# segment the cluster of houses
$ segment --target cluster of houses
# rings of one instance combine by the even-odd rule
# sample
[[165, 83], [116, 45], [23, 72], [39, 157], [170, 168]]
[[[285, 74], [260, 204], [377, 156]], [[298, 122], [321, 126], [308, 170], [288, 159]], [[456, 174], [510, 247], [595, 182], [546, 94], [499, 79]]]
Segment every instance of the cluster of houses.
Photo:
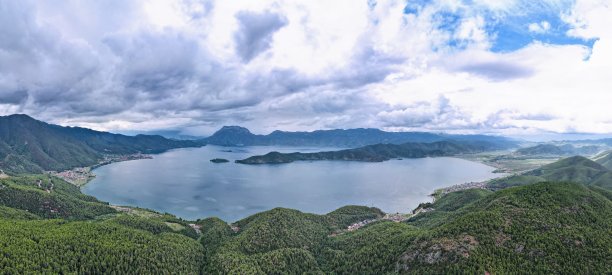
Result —
[[353, 225], [348, 226], [347, 230], [349, 231], [353, 231], [358, 229], [366, 225], [379, 220], [380, 219], [370, 219], [368, 220], [364, 220], [357, 223], [351, 224]]
[[93, 174], [91, 173], [89, 168], [73, 168], [75, 169], [58, 172], [50, 172], [51, 175], [58, 177], [70, 183], [74, 184], [87, 182], [90, 178], [91, 177], [93, 177]]

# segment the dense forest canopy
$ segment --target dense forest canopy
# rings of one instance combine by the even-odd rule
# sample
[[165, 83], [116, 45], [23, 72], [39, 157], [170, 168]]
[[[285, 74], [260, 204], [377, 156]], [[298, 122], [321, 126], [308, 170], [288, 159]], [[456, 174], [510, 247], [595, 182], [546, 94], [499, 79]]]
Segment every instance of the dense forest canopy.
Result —
[[[278, 208], [256, 214], [231, 224], [216, 218], [189, 221], [144, 209], [115, 207], [80, 193], [77, 188], [59, 179], [47, 176], [32, 175], [0, 179], [0, 254], [4, 256], [0, 262], [0, 269], [10, 274], [37, 273], [213, 273], [237, 274], [306, 273], [368, 274], [399, 273], [534, 273], [602, 274], [612, 271], [612, 191], [597, 186], [575, 183], [547, 182], [508, 188], [495, 192], [479, 189], [471, 189], [446, 194], [427, 207], [432, 210], [419, 214], [401, 223], [379, 219], [385, 214], [378, 209], [360, 206], [346, 206], [325, 215], [310, 214], [290, 209]], [[374, 221], [357, 230], [347, 231], [347, 226], [366, 220]], [[47, 192], [50, 183], [54, 184], [54, 191]]]

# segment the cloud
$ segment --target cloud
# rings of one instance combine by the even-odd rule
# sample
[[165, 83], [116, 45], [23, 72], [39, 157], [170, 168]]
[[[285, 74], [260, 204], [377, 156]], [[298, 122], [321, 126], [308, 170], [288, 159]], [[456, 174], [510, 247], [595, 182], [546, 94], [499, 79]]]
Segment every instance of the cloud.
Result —
[[323, 128], [378, 127], [394, 130], [417, 130], [491, 132], [583, 131], [604, 133], [612, 131], [608, 110], [612, 49], [610, 6], [604, 1], [551, 1], [537, 2], [522, 0], [494, 1], [275, 1], [199, 1], [189, 0], [155, 1], [53, 2], [0, 0], [0, 113], [24, 112], [51, 122], [115, 131], [173, 129], [204, 136], [224, 124], [241, 124], [259, 132], [274, 130], [311, 130]]
[[450, 56], [444, 56], [439, 59], [440, 66], [451, 72], [460, 73], [468, 73], [475, 76], [482, 77], [489, 80], [498, 82], [522, 78], [527, 78], [535, 74], [535, 70], [532, 65], [527, 63], [526, 60], [516, 55], [516, 53], [504, 54], [495, 54], [485, 50], [479, 49], [467, 50], [460, 53], [454, 53]]
[[254, 58], [261, 53], [270, 48], [272, 42], [273, 34], [288, 23], [286, 18], [278, 14], [268, 12], [260, 13], [255, 13], [246, 11], [242, 11], [235, 15], [239, 23], [239, 28], [235, 34], [234, 39], [236, 46], [237, 53], [239, 54], [243, 61], [247, 62]]
[[4, 90], [0, 88], [0, 102], [4, 103], [5, 104], [20, 104], [27, 100], [28, 96], [29, 96], [27, 91], [23, 90]]
[[477, 127], [477, 122], [473, 122], [467, 112], [451, 104], [451, 100], [441, 94], [435, 101], [421, 101], [395, 110], [379, 112], [377, 116], [383, 126], [395, 129], [411, 129], [420, 128], [424, 125], [432, 125], [431, 129], [473, 129]]
[[168, 30], [158, 32], [145, 31], [134, 34], [117, 34], [105, 37], [103, 41], [110, 49], [119, 62], [115, 68], [120, 75], [125, 87], [137, 89], [154, 97], [164, 97], [169, 96], [163, 91], [172, 91], [184, 87], [186, 81], [196, 75], [195, 71], [199, 53], [199, 48], [196, 40], [191, 39], [179, 32]]
[[458, 69], [459, 70], [483, 76], [488, 78], [492, 80], [500, 81], [510, 79], [518, 78], [527, 77], [533, 74], [533, 70], [529, 68], [523, 67], [517, 64], [509, 62], [502, 62], [486, 62], [466, 64]]
[[537, 33], [545, 33], [549, 31], [550, 29], [550, 23], [546, 21], [542, 21], [538, 23], [532, 23], [528, 25], [528, 29], [530, 32]]

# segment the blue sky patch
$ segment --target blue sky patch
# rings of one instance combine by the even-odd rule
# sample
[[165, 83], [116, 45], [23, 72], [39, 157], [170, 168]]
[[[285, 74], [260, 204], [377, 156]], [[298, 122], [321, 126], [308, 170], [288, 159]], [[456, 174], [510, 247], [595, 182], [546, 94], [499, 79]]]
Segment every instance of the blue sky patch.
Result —
[[[463, 19], [476, 13], [485, 18], [486, 31], [492, 42], [491, 52], [510, 52], [518, 50], [532, 43], [537, 42], [556, 45], [583, 45], [591, 49], [596, 39], [583, 39], [566, 35], [571, 26], [561, 19], [561, 15], [569, 10], [574, 4], [573, 0], [561, 1], [555, 4], [535, 1], [518, 1], [511, 11], [494, 11], [483, 9], [476, 11], [471, 0], [463, 1], [470, 10], [458, 9], [454, 11], [446, 10], [440, 10], [432, 16], [437, 28], [453, 34], [460, 26]], [[417, 15], [426, 7], [432, 4], [432, 0], [419, 0], [415, 1], [408, 1], [404, 9], [404, 13]], [[460, 49], [466, 46], [466, 42], [452, 39], [447, 42], [450, 48]], [[540, 24], [540, 28], [535, 31], [529, 28], [530, 24]]]
[[[487, 23], [489, 27], [487, 29], [488, 34], [495, 37], [491, 50], [494, 52], [511, 52], [522, 48], [536, 41], [542, 42], [547, 44], [562, 45], [582, 45], [591, 48], [596, 39], [584, 39], [568, 36], [567, 33], [570, 29], [570, 25], [560, 19], [560, 13], [548, 12], [539, 12], [539, 13], [506, 17], [497, 19], [493, 18], [488, 18]], [[530, 24], [548, 25], [547, 29], [540, 28], [538, 31], [530, 30]]]

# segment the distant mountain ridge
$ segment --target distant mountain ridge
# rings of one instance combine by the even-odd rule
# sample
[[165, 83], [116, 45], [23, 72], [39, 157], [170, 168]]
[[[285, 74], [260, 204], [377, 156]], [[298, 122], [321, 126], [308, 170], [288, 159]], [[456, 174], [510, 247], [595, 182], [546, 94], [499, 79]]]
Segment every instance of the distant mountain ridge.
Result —
[[76, 127], [65, 127], [46, 123], [25, 115], [19, 114], [0, 117], [0, 169], [8, 172], [19, 173], [39, 173], [45, 170], [64, 170], [76, 167], [90, 166], [96, 164], [107, 154], [157, 153], [176, 148], [201, 146], [202, 142], [190, 141], [183, 141], [167, 139], [161, 136], [147, 135], [128, 136]]
[[595, 157], [594, 160], [598, 163], [607, 168], [612, 170], [612, 151], [609, 151], [602, 153]]
[[595, 145], [580, 146], [576, 146], [569, 144], [560, 145], [548, 144], [539, 144], [537, 145], [518, 149], [516, 152], [517, 155], [525, 156], [542, 155], [557, 155], [555, 156], [564, 155], [592, 155], [596, 154], [602, 150], [602, 147]]
[[409, 142], [420, 143], [428, 143], [447, 140], [455, 140], [464, 142], [485, 143], [493, 148], [500, 149], [505, 149], [512, 148], [517, 146], [517, 142], [508, 138], [495, 136], [479, 135], [455, 135], [439, 134], [424, 132], [387, 132], [379, 129], [367, 128], [320, 130], [309, 132], [289, 132], [277, 130], [267, 135], [259, 135], [251, 133], [247, 128], [236, 126], [224, 126], [208, 138], [202, 139], [208, 144], [224, 146], [280, 145], [289, 146], [309, 146], [332, 147], [341, 147], [354, 148], [368, 145], [379, 144], [400, 144]]
[[612, 188], [612, 171], [597, 162], [582, 156], [574, 156], [559, 160], [559, 161], [545, 165], [541, 167], [522, 174], [492, 180], [487, 186], [494, 190], [503, 189], [509, 187], [547, 181], [569, 182], [573, 182], [596, 186], [604, 188]]
[[468, 143], [455, 141], [437, 141], [439, 142], [425, 143], [383, 144], [370, 145], [357, 148], [334, 151], [330, 151], [310, 153], [299, 153], [301, 152], [287, 153], [271, 152], [267, 154], [259, 156], [252, 156], [246, 159], [236, 161], [237, 163], [246, 164], [273, 164], [288, 163], [296, 161], [335, 160], [351, 161], [380, 162], [396, 158], [413, 158], [434, 157], [449, 156], [486, 151], [486, 146], [479, 146]]

